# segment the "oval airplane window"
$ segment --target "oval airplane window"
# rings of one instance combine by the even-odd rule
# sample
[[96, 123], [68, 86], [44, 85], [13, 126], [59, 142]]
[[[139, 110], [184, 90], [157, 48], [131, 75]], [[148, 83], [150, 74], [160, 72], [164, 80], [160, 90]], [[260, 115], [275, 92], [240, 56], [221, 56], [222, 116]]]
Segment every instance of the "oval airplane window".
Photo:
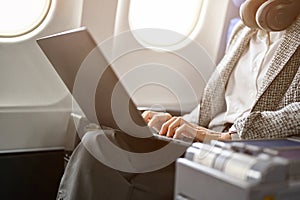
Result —
[[47, 15], [49, 11], [51, 3], [51, 0], [0, 0], [0, 37], [14, 37], [23, 35], [30, 32], [39, 26], [43, 21]]
[[134, 0], [130, 0], [129, 17], [129, 24], [135, 38], [146, 47], [162, 48], [177, 47], [183, 41], [187, 39], [193, 39], [192, 34], [196, 29], [199, 24], [199, 21], [202, 4], [202, 0]]

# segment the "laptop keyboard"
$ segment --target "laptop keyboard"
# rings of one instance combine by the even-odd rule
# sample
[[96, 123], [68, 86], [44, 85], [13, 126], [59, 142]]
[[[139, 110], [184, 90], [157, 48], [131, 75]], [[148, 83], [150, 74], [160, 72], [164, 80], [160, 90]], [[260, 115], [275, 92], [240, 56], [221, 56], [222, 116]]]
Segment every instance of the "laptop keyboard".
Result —
[[175, 143], [186, 146], [190, 146], [192, 144], [193, 140], [190, 138], [184, 137], [186, 138], [181, 139], [177, 139], [165, 136], [166, 135], [159, 135], [158, 133], [154, 133], [153, 136], [155, 138], [159, 140], [161, 140], [169, 142]]

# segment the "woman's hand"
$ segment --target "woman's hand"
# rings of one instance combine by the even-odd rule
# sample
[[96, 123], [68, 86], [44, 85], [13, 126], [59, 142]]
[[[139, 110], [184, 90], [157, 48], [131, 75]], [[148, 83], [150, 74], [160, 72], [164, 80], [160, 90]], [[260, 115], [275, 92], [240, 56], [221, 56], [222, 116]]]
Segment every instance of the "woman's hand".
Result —
[[142, 113], [144, 119], [148, 124], [148, 126], [153, 128], [158, 131], [160, 135], [165, 135], [168, 137], [172, 137], [178, 139], [188, 138], [200, 142], [212, 140], [230, 140], [231, 138], [230, 134], [226, 132], [226, 133], [217, 132], [188, 122], [181, 117], [172, 117], [169, 113], [150, 111], [146, 111]]
[[168, 113], [161, 112], [149, 111], [144, 111], [142, 114], [142, 116], [147, 123], [149, 127], [155, 129], [158, 133], [161, 128], [162, 124], [163, 124], [167, 121], [172, 118], [172, 117], [173, 116]]
[[197, 125], [190, 123], [186, 121], [181, 117], [172, 117], [162, 125], [161, 129], [159, 133], [159, 134], [164, 135], [175, 138], [180, 139], [187, 137], [187, 138], [191, 138], [195, 141], [204, 142], [202, 141], [217, 140], [226, 140], [230, 139], [230, 137], [229, 133], [224, 133], [213, 131]]

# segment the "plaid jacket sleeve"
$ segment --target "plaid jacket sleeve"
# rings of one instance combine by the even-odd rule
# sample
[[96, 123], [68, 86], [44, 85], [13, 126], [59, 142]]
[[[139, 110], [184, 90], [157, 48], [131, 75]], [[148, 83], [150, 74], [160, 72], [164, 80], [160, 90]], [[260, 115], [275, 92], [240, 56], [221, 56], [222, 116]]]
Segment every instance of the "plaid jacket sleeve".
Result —
[[237, 130], [240, 137], [244, 139], [272, 138], [281, 138], [289, 136], [294, 135], [300, 134], [300, 102], [296, 102], [288, 105], [279, 110], [273, 111], [257, 111], [253, 112], [246, 118], [241, 119], [237, 121], [234, 125]]

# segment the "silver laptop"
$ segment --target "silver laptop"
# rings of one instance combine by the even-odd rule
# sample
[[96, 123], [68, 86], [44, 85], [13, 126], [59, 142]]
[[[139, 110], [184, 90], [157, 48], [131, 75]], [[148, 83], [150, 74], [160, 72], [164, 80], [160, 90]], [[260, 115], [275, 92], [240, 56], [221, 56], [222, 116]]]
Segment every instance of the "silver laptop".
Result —
[[187, 146], [191, 144], [190, 142], [174, 139], [159, 135], [149, 127], [142, 117], [141, 113], [131, 99], [129, 94], [121, 82], [103, 53], [87, 29], [84, 27], [52, 35], [38, 39], [37, 42], [69, 90], [89, 121], [98, 124], [102, 127], [109, 127], [113, 129], [120, 130], [132, 136], [143, 138], [156, 138], [160, 140], [164, 140], [178, 143]]

